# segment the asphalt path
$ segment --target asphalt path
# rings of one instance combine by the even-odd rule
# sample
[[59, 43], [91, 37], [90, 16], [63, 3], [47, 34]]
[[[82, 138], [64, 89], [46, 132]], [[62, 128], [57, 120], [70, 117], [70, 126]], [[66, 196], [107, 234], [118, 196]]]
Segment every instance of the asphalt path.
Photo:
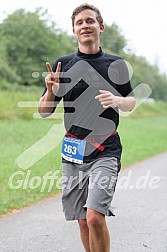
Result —
[[[112, 205], [115, 217], [107, 217], [107, 221], [110, 233], [111, 241], [111, 252], [167, 252], [167, 153], [163, 153], [155, 157], [146, 160], [128, 168], [120, 172], [119, 178], [116, 191]], [[62, 211], [61, 200], [61, 194], [51, 198], [49, 198], [31, 206], [26, 207], [14, 213], [0, 219], [0, 252], [75, 252], [84, 252], [83, 248], [79, 238], [78, 225], [76, 221], [66, 222]]]

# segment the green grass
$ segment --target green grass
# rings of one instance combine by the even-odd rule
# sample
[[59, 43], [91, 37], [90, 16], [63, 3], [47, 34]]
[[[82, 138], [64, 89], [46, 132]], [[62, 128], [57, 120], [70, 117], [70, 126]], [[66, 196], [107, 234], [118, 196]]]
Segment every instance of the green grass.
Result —
[[[57, 121], [44, 119], [33, 119], [32, 114], [37, 111], [37, 108], [21, 108], [17, 107], [17, 102], [22, 101], [37, 101], [41, 94], [42, 88], [25, 88], [20, 91], [10, 92], [12, 91], [1, 91], [0, 110], [0, 137], [1, 141], [0, 150], [0, 192], [1, 196], [0, 203], [0, 215], [4, 214], [10, 211], [32, 203], [42, 199], [59, 191], [54, 185], [50, 192], [48, 192], [50, 181], [46, 184], [45, 190], [41, 191], [42, 183], [35, 189], [30, 188], [30, 184], [26, 185], [21, 182], [25, 182], [26, 177], [30, 172], [30, 178], [27, 180], [36, 184], [39, 179], [43, 182], [43, 176], [45, 176], [48, 171], [53, 172], [57, 170], [61, 171], [60, 145], [46, 155], [32, 166], [25, 170], [20, 168], [15, 161], [19, 155], [46, 135], [51, 128]], [[124, 168], [130, 165], [167, 150], [167, 104], [159, 102], [155, 104], [144, 104], [140, 107], [129, 117], [125, 118], [121, 118], [120, 122], [119, 131], [123, 145], [122, 167]], [[22, 172], [14, 178], [14, 186], [20, 185], [21, 189], [11, 189], [8, 183], [10, 176], [15, 172]], [[52, 142], [56, 141], [56, 135], [62, 134], [62, 126], [53, 136]], [[32, 149], [32, 154], [37, 150]], [[22, 189], [24, 185], [27, 189]], [[32, 157], [30, 155], [27, 159]], [[57, 174], [61, 176], [61, 173]]]
[[[1, 155], [0, 162], [1, 160], [0, 179], [0, 189], [1, 195], [0, 214], [6, 213], [14, 208], [18, 208], [25, 205], [30, 204], [35, 201], [39, 200], [51, 194], [58, 192], [57, 188], [53, 186], [52, 191], [48, 192], [49, 186], [49, 180], [46, 185], [45, 190], [41, 193], [42, 182], [37, 189], [31, 189], [28, 185], [27, 189], [23, 189], [22, 190], [23, 186], [19, 189], [12, 190], [8, 185], [9, 179], [12, 174], [16, 172], [22, 172], [22, 174], [15, 176], [12, 184], [17, 185], [18, 180], [25, 181], [27, 171], [31, 171], [29, 182], [33, 177], [37, 176], [42, 179], [48, 171], [54, 172], [57, 169], [61, 171], [60, 146], [54, 150], [49, 153], [36, 163], [32, 166], [26, 170], [21, 169], [16, 163], [15, 161], [19, 155], [38, 141], [44, 136], [46, 135], [49, 130], [53, 125], [53, 121], [37, 120], [13, 120], [12, 122], [8, 120], [0, 121], [0, 128], [3, 133], [1, 136], [1, 140], [0, 151]], [[33, 184], [36, 184], [35, 180]], [[59, 176], [62, 174], [58, 174]]]
[[18, 102], [23, 101], [38, 101], [44, 89], [35, 87], [31, 88], [27, 87], [25, 89], [25, 87], [18, 91], [6, 90], [0, 90], [1, 97], [0, 102], [0, 119], [15, 119], [19, 118], [24, 119], [32, 119], [32, 114], [37, 111], [37, 108], [24, 108], [24, 109], [17, 106]]
[[167, 116], [160, 116], [158, 117], [153, 117], [137, 119], [127, 118], [122, 118], [120, 124], [119, 130], [123, 146], [122, 164], [123, 168], [145, 159], [152, 156], [156, 155], [167, 150]]

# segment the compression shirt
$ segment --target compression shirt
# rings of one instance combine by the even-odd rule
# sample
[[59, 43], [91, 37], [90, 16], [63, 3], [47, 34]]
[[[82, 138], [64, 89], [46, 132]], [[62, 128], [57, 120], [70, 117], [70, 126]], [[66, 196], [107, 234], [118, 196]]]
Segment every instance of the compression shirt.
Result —
[[[97, 54], [85, 54], [79, 51], [70, 54], [59, 58], [55, 62], [52, 69], [54, 73], [57, 67], [57, 63], [61, 62], [62, 67], [61, 68], [59, 91], [55, 97], [55, 104], [53, 112], [61, 99], [63, 98], [64, 108], [64, 124], [66, 131], [78, 138], [82, 139], [88, 136], [94, 137], [98, 139], [99, 136], [108, 136], [118, 129], [119, 121], [119, 113], [118, 109], [109, 108], [103, 109], [99, 101], [95, 99], [95, 96], [99, 94], [99, 90], [106, 90], [110, 91], [115, 95], [126, 97], [133, 91], [129, 79], [129, 75], [127, 67], [123, 59], [117, 56], [104, 53], [101, 49]], [[97, 149], [90, 155], [84, 157], [84, 162], [89, 162], [95, 159], [94, 158], [111, 155], [120, 158], [122, 148], [118, 134], [107, 138], [102, 144], [105, 148], [103, 152]], [[46, 92], [46, 88], [44, 92]]]

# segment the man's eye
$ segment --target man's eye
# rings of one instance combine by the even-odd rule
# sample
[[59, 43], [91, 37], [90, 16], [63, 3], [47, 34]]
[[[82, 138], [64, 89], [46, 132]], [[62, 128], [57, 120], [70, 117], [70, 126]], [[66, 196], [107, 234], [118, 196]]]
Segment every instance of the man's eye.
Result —
[[93, 22], [94, 24], [94, 20], [88, 20], [88, 23], [92, 24]]

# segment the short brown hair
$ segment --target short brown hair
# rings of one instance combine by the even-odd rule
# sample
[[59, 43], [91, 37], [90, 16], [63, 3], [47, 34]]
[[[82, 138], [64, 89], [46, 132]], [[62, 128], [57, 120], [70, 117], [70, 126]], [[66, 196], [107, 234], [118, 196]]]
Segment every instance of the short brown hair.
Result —
[[74, 10], [71, 17], [72, 21], [72, 25], [74, 28], [74, 24], [75, 16], [77, 15], [84, 10], [89, 9], [95, 11], [97, 15], [96, 17], [98, 22], [99, 22], [100, 25], [103, 24], [103, 19], [100, 12], [98, 8], [92, 5], [90, 5], [86, 3], [84, 4], [82, 4], [74, 9]]

